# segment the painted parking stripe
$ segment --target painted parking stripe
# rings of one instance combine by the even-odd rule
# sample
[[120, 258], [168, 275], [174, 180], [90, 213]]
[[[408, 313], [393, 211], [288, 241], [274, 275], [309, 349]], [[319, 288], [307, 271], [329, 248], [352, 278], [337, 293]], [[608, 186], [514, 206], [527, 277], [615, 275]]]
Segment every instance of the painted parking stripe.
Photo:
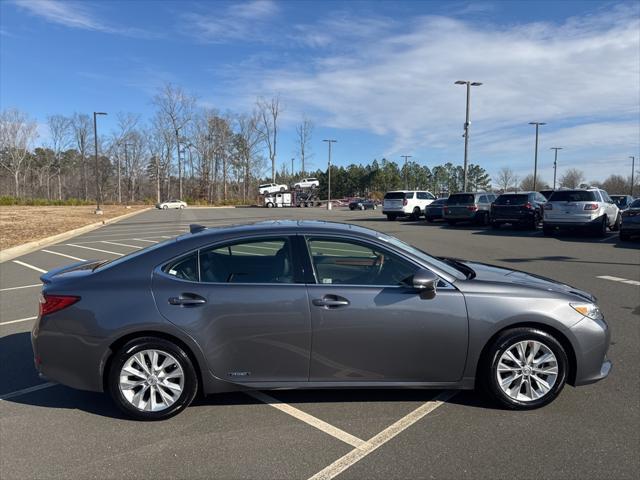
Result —
[[83, 246], [75, 244], [65, 244], [68, 246], [90, 250], [106, 253], [119, 256], [123, 256], [125, 255], [120, 253], [99, 249], [91, 247]]
[[147, 242], [152, 243], [159, 243], [158, 241], [152, 240], [148, 240], [140, 238], [133, 238], [132, 240]]
[[36, 284], [34, 284], [21, 286], [4, 288], [0, 289], [0, 292], [5, 291], [10, 291], [15, 290], [29, 288], [40, 287], [43, 285], [40, 283]]
[[271, 396], [259, 391], [247, 391], [246, 394], [277, 409], [322, 431], [348, 444], [359, 449], [366, 442], [338, 428], [300, 410], [292, 406], [282, 402]]
[[0, 322], [0, 325], [6, 325], [24, 322], [33, 320], [37, 319], [37, 316], [33, 316], [31, 317], [30, 317], [19, 319], [4, 322]]
[[414, 410], [384, 430], [367, 441], [361, 446], [356, 448], [339, 459], [316, 474], [312, 476], [309, 480], [329, 480], [334, 478], [390, 440], [415, 423], [442, 405], [457, 393], [453, 391], [444, 391], [432, 400], [425, 403]]
[[126, 247], [134, 248], [138, 249], [142, 247], [138, 246], [136, 246], [122, 243], [107, 241], [101, 241], [101, 243], [114, 245]]
[[57, 385], [56, 383], [50, 382], [26, 388], [16, 391], [1, 395], [0, 396], [0, 401], [5, 400], [33, 392], [45, 389]]
[[13, 263], [15, 263], [33, 270], [37, 271], [41, 273], [45, 273], [48, 271], [35, 266], [29, 264], [18, 260], [13, 260]]
[[598, 278], [611, 281], [633, 285], [640, 285], [640, 281], [631, 280], [619, 277], [609, 276], [599, 276], [596, 278]]
[[52, 254], [71, 259], [79, 261], [86, 261], [86, 260], [81, 258], [62, 253], [48, 250], [47, 249], [43, 249], [42, 252], [44, 252]]

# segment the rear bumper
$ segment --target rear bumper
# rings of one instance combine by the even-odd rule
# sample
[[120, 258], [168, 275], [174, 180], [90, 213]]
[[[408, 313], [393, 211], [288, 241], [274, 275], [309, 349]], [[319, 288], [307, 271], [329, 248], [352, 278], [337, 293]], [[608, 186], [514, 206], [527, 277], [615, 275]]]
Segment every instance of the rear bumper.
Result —
[[555, 228], [595, 228], [599, 227], [602, 221], [603, 215], [595, 218], [584, 218], [567, 216], [566, 218], [560, 217], [545, 217], [543, 221], [544, 226]]
[[387, 215], [387, 214], [391, 215], [402, 216], [408, 216], [412, 213], [410, 212], [405, 212], [404, 210], [398, 209], [384, 209], [383, 207], [382, 213], [383, 215]]
[[493, 222], [512, 223], [523, 223], [532, 221], [535, 217], [535, 212], [519, 213], [501, 214], [492, 214], [491, 219]]

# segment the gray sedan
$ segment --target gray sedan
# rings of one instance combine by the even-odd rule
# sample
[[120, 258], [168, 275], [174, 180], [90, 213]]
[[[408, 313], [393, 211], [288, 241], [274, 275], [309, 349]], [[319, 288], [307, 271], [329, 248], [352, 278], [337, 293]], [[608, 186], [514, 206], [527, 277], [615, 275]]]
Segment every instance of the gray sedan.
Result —
[[109, 262], [87, 261], [50, 271], [42, 276], [44, 284], [39, 318], [31, 334], [36, 367], [43, 377], [79, 389], [108, 392], [125, 413], [144, 420], [169, 418], [188, 406], [199, 391], [205, 394], [245, 389], [361, 387], [406, 387], [448, 389], [482, 388], [500, 406], [516, 409], [536, 408], [551, 402], [567, 383], [580, 386], [606, 378], [612, 365], [606, 355], [611, 335], [593, 296], [568, 285], [513, 270], [453, 259], [437, 258], [385, 234], [352, 225], [311, 221], [275, 221], [216, 229], [193, 226], [190, 233]]

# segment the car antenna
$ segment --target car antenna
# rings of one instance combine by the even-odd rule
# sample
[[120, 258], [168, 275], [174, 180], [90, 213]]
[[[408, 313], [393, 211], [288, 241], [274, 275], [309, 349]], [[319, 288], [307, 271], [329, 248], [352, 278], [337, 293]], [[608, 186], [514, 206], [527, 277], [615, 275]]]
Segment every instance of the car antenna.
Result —
[[189, 225], [190, 233], [193, 234], [198, 233], [206, 229], [207, 227], [204, 226], [199, 224], [191, 224]]

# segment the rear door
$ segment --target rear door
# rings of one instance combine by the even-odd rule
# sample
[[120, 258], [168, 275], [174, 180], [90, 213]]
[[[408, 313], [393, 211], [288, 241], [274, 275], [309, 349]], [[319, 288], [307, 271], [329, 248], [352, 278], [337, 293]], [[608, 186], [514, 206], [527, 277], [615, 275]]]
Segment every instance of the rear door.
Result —
[[196, 251], [158, 268], [154, 272], [152, 287], [157, 306], [161, 314], [196, 340], [206, 356], [210, 370], [219, 378], [237, 382], [308, 381], [311, 338], [311, 327], [307, 293], [294, 253], [295, 236], [263, 236], [214, 245]]
[[461, 378], [466, 359], [468, 328], [465, 301], [461, 293], [443, 282], [433, 298], [423, 299], [417, 291], [403, 283], [417, 270], [418, 266], [381, 246], [360, 240], [321, 236], [308, 236], [307, 243], [316, 283], [308, 284], [313, 331], [313, 346], [309, 381], [390, 382], [453, 382]]

